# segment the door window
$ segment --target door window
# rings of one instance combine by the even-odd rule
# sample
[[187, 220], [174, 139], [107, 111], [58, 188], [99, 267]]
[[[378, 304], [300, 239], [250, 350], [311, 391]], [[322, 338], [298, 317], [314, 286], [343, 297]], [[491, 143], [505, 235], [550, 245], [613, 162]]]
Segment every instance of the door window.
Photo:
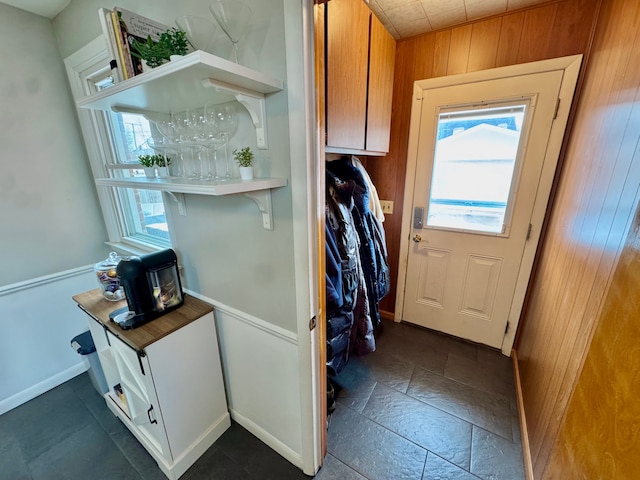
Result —
[[443, 108], [438, 115], [433, 167], [426, 225], [431, 227], [501, 235], [507, 235], [512, 206], [518, 181], [519, 161], [521, 157], [523, 133], [529, 101], [516, 103], [485, 105], [478, 107]]

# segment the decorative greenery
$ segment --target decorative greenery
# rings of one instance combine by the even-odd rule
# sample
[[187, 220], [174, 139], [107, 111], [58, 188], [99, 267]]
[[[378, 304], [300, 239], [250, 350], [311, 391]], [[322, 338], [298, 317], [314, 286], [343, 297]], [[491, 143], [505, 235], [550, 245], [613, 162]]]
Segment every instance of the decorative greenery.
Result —
[[154, 166], [155, 164], [155, 155], [141, 155], [137, 157], [141, 165], [146, 168], [150, 168]]
[[240, 167], [251, 167], [253, 164], [254, 155], [250, 148], [251, 147], [246, 147], [239, 150], [235, 149], [233, 150], [234, 158]]
[[156, 68], [169, 60], [170, 53], [165, 43], [161, 42], [154, 42], [149, 35], [145, 43], [141, 42], [135, 39], [132, 40], [132, 49], [131, 53], [134, 57], [139, 58], [145, 61], [149, 67]]
[[155, 165], [159, 167], [165, 167], [165, 157], [167, 166], [171, 164], [171, 160], [170, 157], [166, 157], [162, 155], [158, 154], [154, 154], [152, 155], [142, 155], [138, 156], [139, 161], [142, 166], [146, 168], [150, 168]]
[[162, 33], [158, 42], [154, 42], [149, 35], [144, 43], [132, 38], [132, 49], [131, 53], [134, 57], [139, 58], [145, 61], [149, 67], [156, 68], [169, 60], [171, 55], [185, 55], [190, 44], [184, 31], [173, 28]]
[[170, 53], [170, 55], [186, 55], [188, 47], [190, 43], [187, 38], [185, 32], [174, 28], [172, 28], [161, 35], [159, 44], [160, 43], [164, 44]]

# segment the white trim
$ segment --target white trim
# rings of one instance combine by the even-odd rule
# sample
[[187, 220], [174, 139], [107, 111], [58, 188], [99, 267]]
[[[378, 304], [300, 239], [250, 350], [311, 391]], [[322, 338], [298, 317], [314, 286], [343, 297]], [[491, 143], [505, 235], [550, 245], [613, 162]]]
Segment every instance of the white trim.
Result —
[[73, 366], [42, 381], [5, 399], [0, 402], [0, 415], [1, 415], [25, 403], [50, 390], [87, 371], [88, 365], [81, 361]]
[[0, 287], [0, 297], [16, 293], [20, 291], [37, 287], [50, 283], [60, 281], [72, 277], [84, 274], [92, 271], [94, 265], [88, 265], [39, 277], [34, 278], [19, 282]]
[[501, 350], [504, 355], [509, 355], [513, 347], [535, 258], [549, 201], [549, 197], [555, 176], [566, 127], [580, 70], [583, 55], [575, 55], [545, 62], [565, 70], [558, 97], [560, 101], [558, 110], [550, 132], [542, 170], [530, 223], [532, 227], [529, 239], [526, 243], [521, 262], [520, 269], [513, 297], [508, 320], [510, 326], [504, 337]]
[[294, 333], [249, 314], [206, 296], [184, 288], [185, 292], [192, 296], [212, 305], [217, 309], [241, 321], [246, 324], [287, 342], [296, 346], [298, 345], [298, 336]]
[[290, 448], [282, 442], [252, 421], [230, 408], [231, 417], [239, 424], [298, 468], [303, 469], [303, 461], [302, 456]]

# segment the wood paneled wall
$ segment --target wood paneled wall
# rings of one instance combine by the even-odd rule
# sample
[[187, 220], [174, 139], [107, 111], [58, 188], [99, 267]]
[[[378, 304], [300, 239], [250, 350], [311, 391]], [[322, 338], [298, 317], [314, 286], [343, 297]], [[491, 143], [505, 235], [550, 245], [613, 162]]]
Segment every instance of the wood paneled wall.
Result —
[[575, 478], [596, 479], [636, 479], [640, 474], [640, 257], [640, 210], [638, 210], [633, 227], [628, 237], [614, 276], [575, 391], [568, 407], [567, 415], [552, 454], [551, 460], [544, 474], [544, 478], [553, 479]]
[[[517, 347], [535, 479], [594, 478], [637, 478], [640, 452], [638, 397], [640, 390], [637, 371], [640, 340], [638, 326], [640, 286], [638, 278], [638, 231], [633, 230], [619, 264], [619, 253], [638, 203], [638, 186], [640, 182], [640, 48], [640, 3], [622, 0], [604, 0], [583, 85], [543, 246], [539, 254], [538, 271], [530, 290], [528, 308], [521, 324], [520, 339]], [[619, 267], [607, 297], [608, 288], [617, 263]]]
[[385, 226], [392, 280], [390, 293], [381, 302], [381, 311], [390, 313], [394, 311], [398, 270], [400, 238], [412, 89], [414, 80], [430, 78], [570, 55], [584, 53], [588, 45], [598, 4], [598, 0], [566, 0], [552, 2], [540, 6], [471, 23], [398, 42], [396, 46], [396, 58], [390, 152], [386, 157], [376, 157], [365, 163], [382, 199], [394, 201], [394, 214], [386, 216]]

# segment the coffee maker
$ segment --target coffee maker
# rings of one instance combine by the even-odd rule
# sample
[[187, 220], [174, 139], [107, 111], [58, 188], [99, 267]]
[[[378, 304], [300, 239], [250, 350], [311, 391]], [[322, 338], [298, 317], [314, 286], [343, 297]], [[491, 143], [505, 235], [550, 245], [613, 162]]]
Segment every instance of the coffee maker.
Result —
[[175, 252], [171, 249], [165, 249], [160, 251], [140, 256], [123, 257], [118, 264], [116, 269], [125, 293], [128, 306], [114, 311], [109, 314], [109, 318], [124, 329], [133, 329], [181, 306], [184, 302], [182, 289], [177, 264], [177, 258]]

